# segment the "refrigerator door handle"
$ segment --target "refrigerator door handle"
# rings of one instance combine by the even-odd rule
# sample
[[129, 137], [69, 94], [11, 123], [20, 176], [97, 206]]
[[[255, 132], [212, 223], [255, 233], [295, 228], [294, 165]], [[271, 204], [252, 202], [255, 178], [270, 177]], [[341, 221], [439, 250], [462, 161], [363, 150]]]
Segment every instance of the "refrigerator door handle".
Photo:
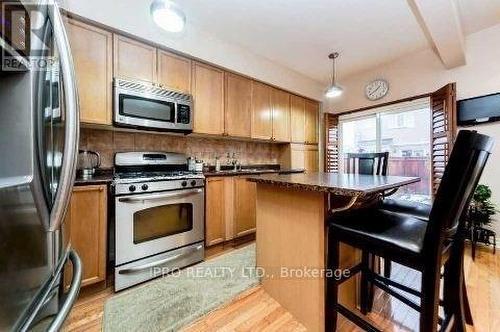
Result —
[[65, 99], [64, 106], [66, 109], [66, 121], [65, 140], [60, 180], [58, 186], [54, 204], [50, 219], [49, 231], [54, 231], [60, 228], [71, 196], [76, 169], [79, 135], [79, 113], [78, 96], [74, 69], [70, 46], [59, 9], [55, 1], [51, 0], [51, 6], [49, 6], [53, 20], [54, 38], [60, 57], [60, 62], [62, 74], [61, 77]]
[[80, 258], [74, 250], [71, 250], [65, 254], [65, 259], [61, 261], [56, 270], [53, 277], [44, 286], [39, 295], [37, 303], [29, 313], [29, 314], [20, 327], [14, 328], [15, 331], [25, 332], [33, 329], [33, 324], [38, 314], [42, 311], [44, 307], [51, 299], [54, 295], [53, 290], [58, 288], [62, 290], [64, 286], [58, 285], [62, 278], [64, 271], [64, 267], [68, 259], [70, 260], [73, 268], [73, 275], [70, 288], [67, 294], [65, 294], [65, 301], [59, 308], [59, 310], [56, 316], [50, 324], [48, 331], [52, 332], [59, 331], [61, 327], [68, 315], [72, 307], [78, 296], [81, 284], [82, 274], [82, 264]]
[[73, 268], [73, 275], [70, 288], [66, 296], [66, 299], [61, 307], [59, 312], [48, 328], [47, 332], [56, 332], [60, 330], [72, 307], [78, 296], [80, 288], [82, 276], [82, 264], [80, 258], [74, 250], [69, 251], [69, 260], [71, 261]]

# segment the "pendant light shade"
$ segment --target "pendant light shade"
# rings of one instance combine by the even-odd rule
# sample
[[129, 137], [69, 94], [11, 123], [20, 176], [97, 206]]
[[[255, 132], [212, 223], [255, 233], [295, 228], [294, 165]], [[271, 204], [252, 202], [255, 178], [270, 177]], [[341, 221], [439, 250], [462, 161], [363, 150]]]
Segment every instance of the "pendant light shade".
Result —
[[179, 6], [173, 2], [168, 0], [154, 0], [151, 5], [150, 9], [153, 20], [157, 25], [167, 31], [172, 32], [181, 32], [184, 28], [186, 20], [185, 15]]
[[339, 96], [343, 94], [343, 90], [336, 82], [336, 64], [335, 62], [339, 55], [339, 54], [340, 53], [336, 52], [330, 54], [328, 58], [332, 60], [332, 78], [331, 83], [325, 94], [326, 98], [334, 98]]

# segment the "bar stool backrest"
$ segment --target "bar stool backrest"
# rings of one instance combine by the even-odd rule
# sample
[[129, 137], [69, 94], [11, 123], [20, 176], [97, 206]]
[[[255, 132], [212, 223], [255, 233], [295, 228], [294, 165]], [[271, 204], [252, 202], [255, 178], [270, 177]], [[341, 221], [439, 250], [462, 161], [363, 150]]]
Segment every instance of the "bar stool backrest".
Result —
[[444, 250], [455, 238], [458, 233], [457, 231], [462, 228], [465, 218], [461, 218], [469, 204], [492, 149], [494, 144], [494, 140], [488, 136], [480, 134], [474, 131], [462, 130], [458, 135], [448, 162], [445, 168], [442, 179], [434, 200], [424, 241], [424, 249], [426, 257], [438, 259]]
[[389, 152], [384, 152], [382, 153], [348, 153], [345, 162], [345, 173], [351, 173], [371, 175], [387, 175]]

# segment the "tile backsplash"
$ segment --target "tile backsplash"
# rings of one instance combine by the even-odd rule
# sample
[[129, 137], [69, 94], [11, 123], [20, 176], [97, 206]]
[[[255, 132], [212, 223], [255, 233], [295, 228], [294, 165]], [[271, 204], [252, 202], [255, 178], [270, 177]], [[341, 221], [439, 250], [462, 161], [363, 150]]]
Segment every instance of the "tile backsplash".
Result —
[[100, 153], [102, 162], [101, 168], [109, 168], [113, 167], [113, 161], [114, 153], [118, 152], [137, 151], [162, 151], [183, 153], [189, 156], [194, 156], [207, 162], [211, 165], [214, 165], [216, 156], [220, 157], [223, 164], [226, 162], [226, 155], [228, 152], [232, 155], [233, 151], [242, 164], [275, 164], [279, 163], [280, 155], [284, 146], [279, 144], [239, 141], [227, 139], [223, 139], [188, 136], [177, 136], [164, 134], [125, 132], [86, 128], [82, 128], [80, 134], [80, 149], [91, 150]]

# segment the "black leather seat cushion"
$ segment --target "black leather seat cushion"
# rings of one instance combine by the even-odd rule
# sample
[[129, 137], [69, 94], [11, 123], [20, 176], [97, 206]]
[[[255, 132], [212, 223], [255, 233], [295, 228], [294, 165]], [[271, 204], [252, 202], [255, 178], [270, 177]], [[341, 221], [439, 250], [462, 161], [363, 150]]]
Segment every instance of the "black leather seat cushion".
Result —
[[420, 219], [428, 222], [432, 206], [428, 204], [399, 199], [391, 198], [386, 198], [382, 200], [380, 208], [384, 210], [400, 213], [406, 214]]
[[329, 218], [329, 226], [333, 236], [339, 240], [357, 247], [362, 247], [372, 249], [374, 253], [383, 252], [395, 257], [399, 254], [409, 255], [413, 257], [420, 257], [422, 253], [424, 238], [428, 222], [404, 214], [400, 214], [379, 209], [360, 209], [350, 212], [334, 215]]

